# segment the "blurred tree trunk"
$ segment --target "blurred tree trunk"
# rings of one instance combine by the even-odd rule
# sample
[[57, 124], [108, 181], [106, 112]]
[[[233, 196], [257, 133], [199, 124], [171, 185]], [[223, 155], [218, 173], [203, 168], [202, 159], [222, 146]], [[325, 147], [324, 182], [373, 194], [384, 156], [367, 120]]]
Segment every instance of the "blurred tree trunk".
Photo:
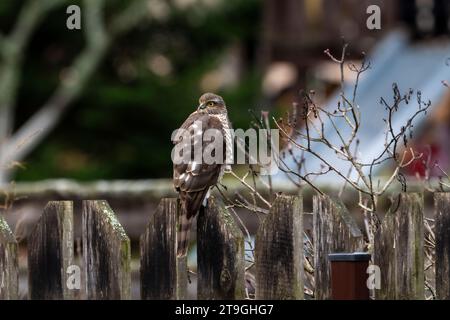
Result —
[[70, 106], [73, 101], [79, 97], [87, 83], [98, 67], [113, 41], [120, 35], [129, 31], [150, 15], [147, 6], [149, 0], [137, 0], [129, 1], [129, 6], [111, 19], [106, 27], [103, 19], [103, 11], [106, 0], [84, 0], [82, 10], [82, 27], [87, 45], [74, 61], [68, 72], [68, 76], [62, 80], [46, 103], [41, 107], [19, 128], [13, 132], [14, 120], [14, 113], [24, 58], [23, 53], [33, 33], [51, 10], [71, 3], [67, 0], [28, 0], [23, 6], [11, 33], [6, 36], [0, 34], [0, 185], [7, 183], [17, 166], [49, 133], [58, 123], [63, 114]]
[[23, 59], [23, 53], [33, 32], [36, 28], [44, 16], [51, 10], [64, 2], [63, 0], [46, 0], [42, 1], [28, 1], [23, 7], [14, 26], [10, 35], [6, 37], [0, 34], [0, 184], [6, 182], [9, 175], [11, 164], [8, 160], [5, 150], [9, 143], [10, 136], [11, 138], [14, 121], [14, 109], [16, 100], [18, 85], [20, 80], [21, 66]]

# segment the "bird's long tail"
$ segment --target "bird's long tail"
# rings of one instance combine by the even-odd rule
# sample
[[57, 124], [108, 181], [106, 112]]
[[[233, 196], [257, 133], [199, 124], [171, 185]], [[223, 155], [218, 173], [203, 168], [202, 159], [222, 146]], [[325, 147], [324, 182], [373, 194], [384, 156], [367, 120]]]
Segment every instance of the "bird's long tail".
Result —
[[177, 256], [180, 257], [187, 255], [190, 238], [190, 231], [194, 217], [187, 218], [187, 214], [182, 214], [180, 217], [178, 234], [177, 235]]
[[197, 192], [187, 193], [180, 193], [180, 197], [182, 202], [181, 208], [182, 212], [179, 218], [179, 226], [177, 234], [177, 256], [180, 257], [187, 255], [190, 238], [190, 234], [192, 225], [194, 219], [197, 215], [201, 207], [204, 200], [208, 193], [208, 189]]

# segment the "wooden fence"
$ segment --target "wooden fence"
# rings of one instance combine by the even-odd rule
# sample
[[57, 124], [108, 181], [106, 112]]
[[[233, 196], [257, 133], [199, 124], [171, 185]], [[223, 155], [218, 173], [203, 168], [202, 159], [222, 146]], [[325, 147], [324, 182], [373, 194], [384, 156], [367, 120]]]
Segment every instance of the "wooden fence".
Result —
[[[74, 255], [74, 241], [73, 204], [69, 201], [49, 202], [27, 240], [29, 299], [131, 299], [131, 265], [130, 240], [106, 201], [82, 201], [82, 236], [83, 256], [77, 266]], [[254, 252], [256, 299], [304, 299], [304, 239], [303, 202], [301, 197], [279, 195], [273, 204], [270, 212], [262, 222], [256, 235]], [[381, 287], [375, 290], [375, 299], [424, 299], [425, 283], [424, 268], [424, 213], [423, 194], [405, 193], [386, 215], [375, 237], [372, 263], [380, 267]], [[245, 238], [235, 219], [219, 200], [211, 198], [206, 209], [200, 212], [197, 224], [197, 291], [199, 299], [245, 299], [247, 282]], [[176, 232], [180, 207], [177, 199], [163, 199], [149, 221], [145, 232], [140, 239], [140, 279], [142, 299], [183, 299], [187, 297], [188, 277], [186, 257], [176, 258]], [[327, 257], [329, 253], [363, 251], [365, 244], [362, 233], [346, 208], [339, 200], [324, 196], [315, 196], [313, 200], [314, 275], [316, 299], [331, 299], [330, 264]], [[434, 196], [436, 294], [438, 299], [450, 299], [450, 194], [437, 192]], [[18, 299], [18, 247], [13, 234], [4, 219], [0, 215], [0, 299]]]

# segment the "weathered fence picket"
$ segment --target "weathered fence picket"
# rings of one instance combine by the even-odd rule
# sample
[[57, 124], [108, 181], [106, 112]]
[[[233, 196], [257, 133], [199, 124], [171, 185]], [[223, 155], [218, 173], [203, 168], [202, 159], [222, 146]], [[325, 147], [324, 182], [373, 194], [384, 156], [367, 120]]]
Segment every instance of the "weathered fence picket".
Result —
[[177, 241], [176, 237], [179, 211], [179, 204], [177, 199], [162, 199], [156, 211], [151, 217], [145, 232], [141, 237], [140, 242], [140, 259], [141, 263], [140, 270], [141, 292], [141, 299], [186, 299], [187, 295], [187, 257], [177, 258], [176, 247]]
[[73, 259], [73, 203], [70, 201], [54, 201], [48, 203], [41, 216], [28, 238], [28, 268], [29, 290], [29, 299], [73, 299], [76, 292], [67, 285], [68, 277], [68, 268], [72, 265]]
[[450, 193], [435, 193], [434, 197], [435, 217], [435, 276], [436, 274], [435, 282], [437, 299], [448, 300], [450, 299]]
[[353, 218], [343, 203], [338, 199], [334, 199], [328, 196], [322, 195], [318, 195], [313, 197], [313, 209], [314, 247], [315, 285], [315, 298], [320, 300], [325, 299], [331, 299], [331, 265], [327, 255], [333, 253], [352, 252], [363, 251], [364, 247], [364, 242], [363, 235]]
[[245, 254], [244, 237], [241, 231], [228, 211], [223, 204], [218, 202], [214, 197], [210, 197], [208, 201], [208, 205], [206, 209], [200, 211], [197, 223], [197, 237], [198, 299], [241, 299], [245, 298]]
[[13, 300], [18, 298], [18, 277], [19, 273], [18, 264], [18, 260], [17, 243], [14, 236], [2, 215], [0, 213], [0, 300]]
[[303, 299], [304, 295], [303, 272], [304, 274], [303, 261], [303, 206], [301, 197], [293, 196], [278, 196], [273, 204], [269, 214], [262, 223], [257, 233], [255, 243], [256, 287], [256, 299]]
[[424, 299], [424, 236], [423, 195], [418, 193], [402, 193], [386, 215], [380, 227], [375, 235], [374, 244], [374, 264], [380, 268], [381, 276], [381, 285], [380, 289], [375, 291], [376, 299]]
[[83, 201], [82, 224], [83, 253], [84, 261], [84, 268], [86, 283], [86, 294], [88, 299], [97, 299], [101, 300], [110, 299], [131, 299], [131, 267], [130, 240], [123, 229], [112, 210], [106, 201]]

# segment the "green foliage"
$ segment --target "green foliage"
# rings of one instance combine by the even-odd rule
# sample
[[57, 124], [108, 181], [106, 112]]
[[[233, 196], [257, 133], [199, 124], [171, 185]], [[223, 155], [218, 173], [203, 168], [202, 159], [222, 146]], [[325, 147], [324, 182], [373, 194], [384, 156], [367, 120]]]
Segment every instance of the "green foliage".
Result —
[[[226, 49], [237, 43], [244, 48], [247, 69], [242, 76], [239, 85], [220, 92], [229, 106], [231, 118], [235, 127], [248, 128], [251, 118], [247, 110], [257, 108], [260, 84], [260, 77], [254, 70], [255, 52], [260, 26], [261, 2], [257, 0], [227, 0], [217, 7], [210, 9], [196, 4], [186, 11], [172, 7], [169, 16], [160, 21], [151, 21], [115, 42], [101, 68], [85, 89], [81, 98], [76, 102], [51, 134], [26, 160], [27, 169], [17, 173], [17, 180], [32, 180], [63, 177], [83, 180], [98, 179], [138, 179], [168, 177], [172, 174], [170, 157], [172, 146], [170, 139], [172, 133], [196, 107], [198, 98], [202, 93], [200, 84], [205, 73], [215, 69]], [[84, 47], [83, 31], [68, 31], [65, 27], [66, 14], [64, 8], [49, 16], [35, 35], [27, 53], [22, 78], [16, 118], [16, 129], [48, 99], [64, 74], [64, 70]], [[149, 59], [156, 55], [163, 56], [170, 61], [171, 69], [166, 76], [155, 74], [149, 67]], [[123, 0], [107, 1], [106, 20], [123, 6]], [[8, 17], [7, 11], [17, 15], [17, 6], [9, 6], [2, 3], [0, 7], [0, 18]], [[13, 21], [0, 24], [1, 32], [7, 31]]]

